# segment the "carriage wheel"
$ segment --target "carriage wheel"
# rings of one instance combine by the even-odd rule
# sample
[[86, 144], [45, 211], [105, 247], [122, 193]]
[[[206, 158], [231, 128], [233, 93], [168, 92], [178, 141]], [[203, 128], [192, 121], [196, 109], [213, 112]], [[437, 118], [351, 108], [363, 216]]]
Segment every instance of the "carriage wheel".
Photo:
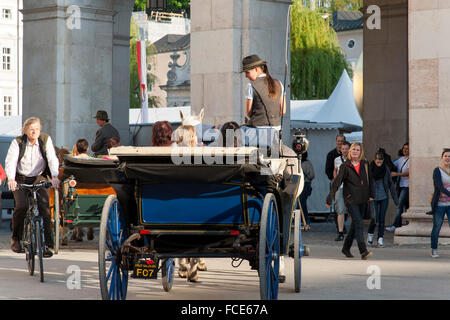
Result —
[[276, 199], [273, 193], [268, 193], [265, 197], [262, 211], [259, 238], [259, 266], [260, 288], [261, 300], [270, 300], [277, 299], [278, 293], [280, 253], [280, 240], [278, 214]]
[[99, 244], [99, 273], [101, 294], [103, 300], [123, 300], [126, 298], [128, 282], [128, 270], [123, 270], [121, 266], [121, 252], [122, 246], [127, 238], [127, 234], [123, 215], [121, 211], [119, 203], [115, 195], [109, 195], [106, 200], [103, 207], [100, 229]]
[[170, 258], [162, 260], [162, 282], [163, 288], [165, 292], [169, 292], [171, 289], [173, 285], [174, 275], [175, 264], [174, 259]]
[[298, 199], [297, 201], [298, 209], [294, 210], [294, 278], [295, 292], [300, 292], [301, 286], [301, 251], [300, 253], [301, 247], [301, 207]]

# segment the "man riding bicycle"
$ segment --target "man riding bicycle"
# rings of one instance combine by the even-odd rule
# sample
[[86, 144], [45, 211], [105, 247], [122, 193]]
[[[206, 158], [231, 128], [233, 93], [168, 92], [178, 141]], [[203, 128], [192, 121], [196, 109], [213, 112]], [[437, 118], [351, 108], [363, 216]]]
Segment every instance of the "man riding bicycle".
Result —
[[[5, 169], [8, 180], [8, 188], [13, 192], [15, 203], [15, 207], [12, 219], [12, 228], [11, 247], [12, 251], [19, 253], [23, 252], [20, 242], [23, 232], [24, 219], [29, 204], [28, 199], [30, 193], [26, 190], [18, 188], [18, 184], [34, 184], [38, 183], [42, 180], [46, 180], [51, 176], [52, 186], [57, 189], [59, 186], [58, 174], [59, 162], [50, 136], [41, 132], [41, 123], [39, 118], [35, 117], [31, 117], [25, 121], [22, 129], [23, 135], [17, 137], [12, 141], [7, 154], [5, 162]], [[50, 224], [49, 194], [47, 189], [42, 188], [37, 191], [39, 213], [44, 218], [44, 232], [46, 245], [44, 257], [51, 257], [53, 254], [50, 250], [53, 246]]]

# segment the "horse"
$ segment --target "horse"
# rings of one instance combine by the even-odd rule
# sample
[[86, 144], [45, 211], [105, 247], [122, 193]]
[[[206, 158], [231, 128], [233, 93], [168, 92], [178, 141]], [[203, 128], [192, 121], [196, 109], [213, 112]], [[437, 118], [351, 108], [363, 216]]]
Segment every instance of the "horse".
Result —
[[[178, 273], [181, 278], [187, 278], [188, 281], [194, 282], [198, 280], [198, 271], [207, 271], [206, 263], [204, 258], [178, 258]], [[193, 115], [185, 116], [180, 109], [180, 116], [182, 121], [182, 125], [191, 125], [196, 129], [198, 137], [202, 138], [202, 132], [198, 132], [199, 130], [202, 131], [202, 123], [204, 115], [204, 108], [202, 108], [198, 115]], [[186, 264], [190, 264], [190, 268], [188, 269]]]

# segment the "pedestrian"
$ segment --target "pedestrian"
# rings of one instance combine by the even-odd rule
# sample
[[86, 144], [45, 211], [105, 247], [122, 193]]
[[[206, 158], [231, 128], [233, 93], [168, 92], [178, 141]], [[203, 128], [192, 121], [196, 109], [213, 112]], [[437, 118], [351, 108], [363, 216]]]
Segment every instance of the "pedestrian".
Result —
[[450, 148], [445, 148], [442, 153], [440, 166], [434, 169], [433, 174], [434, 191], [431, 200], [431, 211], [426, 213], [433, 215], [433, 226], [431, 234], [431, 256], [434, 258], [438, 258], [438, 238], [446, 214], [450, 226]]
[[[335, 206], [337, 215], [338, 235], [335, 241], [341, 241], [344, 239], [345, 217], [348, 213], [343, 194], [343, 184], [341, 184], [335, 196]], [[341, 145], [341, 155], [334, 159], [334, 170], [333, 175], [334, 179], [337, 177], [340, 167], [345, 161], [347, 159], [350, 147], [350, 143], [348, 141], [344, 141]]]
[[397, 172], [391, 172], [392, 177], [398, 177], [398, 192], [397, 190], [399, 201], [395, 219], [393, 225], [386, 228], [387, 231], [394, 232], [396, 228], [402, 227], [402, 220], [401, 215], [408, 209], [409, 205], [409, 148], [409, 143], [405, 143], [402, 148], [403, 156], [397, 160], [396, 165], [398, 169]]
[[76, 158], [90, 158], [89, 154], [88, 156], [89, 145], [88, 141], [85, 139], [79, 139], [74, 146], [72, 152], [72, 156]]
[[333, 181], [334, 177], [333, 175], [335, 166], [334, 165], [334, 161], [337, 157], [341, 156], [341, 147], [345, 140], [346, 142], [345, 136], [342, 134], [338, 134], [336, 137], [336, 147], [329, 151], [326, 158], [325, 171], [326, 174], [330, 181], [330, 182]]
[[385, 160], [385, 154], [382, 152], [376, 152], [374, 159], [370, 164], [370, 170], [372, 174], [375, 185], [375, 197], [373, 202], [375, 213], [375, 217], [372, 217], [368, 230], [368, 237], [367, 241], [369, 245], [373, 245], [373, 237], [376, 226], [378, 223], [377, 246], [379, 247], [383, 247], [384, 243], [383, 239], [384, 235], [385, 221], [385, 217], [389, 201], [389, 192], [396, 206], [399, 202], [394, 184], [392, 180], [390, 169]]
[[332, 202], [339, 187], [343, 182], [343, 193], [346, 205], [351, 216], [351, 226], [343, 245], [342, 252], [346, 257], [353, 257], [350, 251], [353, 241], [356, 238], [360, 254], [361, 254], [361, 259], [365, 260], [372, 256], [372, 252], [368, 251], [364, 240], [363, 227], [363, 215], [367, 208], [368, 201], [373, 201], [374, 197], [374, 189], [372, 183], [372, 174], [368, 168], [368, 164], [364, 157], [364, 151], [361, 143], [356, 142], [351, 145], [347, 159], [340, 167], [337, 177], [333, 180], [330, 192], [326, 200], [326, 207], [331, 207]]
[[[41, 132], [41, 123], [39, 118], [35, 117], [30, 117], [24, 123], [22, 130], [22, 135], [13, 139], [9, 148], [5, 161], [5, 169], [8, 180], [8, 188], [13, 192], [15, 203], [15, 207], [12, 219], [12, 228], [11, 247], [12, 251], [19, 253], [23, 252], [20, 242], [23, 232], [24, 219], [29, 205], [28, 196], [28, 191], [23, 189], [18, 189], [18, 184], [36, 184], [43, 180], [47, 181], [51, 179], [53, 188], [58, 189], [59, 185], [58, 172], [59, 174], [59, 162], [50, 136]], [[50, 249], [54, 247], [50, 225], [51, 216], [49, 206], [49, 193], [47, 189], [42, 188], [37, 191], [39, 215], [43, 216], [44, 226], [44, 233], [45, 243], [43, 257], [48, 258], [53, 255]]]
[[[343, 134], [338, 134], [335, 139], [336, 147], [329, 151], [326, 158], [325, 168], [325, 172], [330, 182], [330, 188], [331, 186], [331, 182], [333, 181], [334, 177], [333, 175], [335, 166], [334, 165], [334, 161], [337, 157], [341, 156], [341, 149], [343, 142], [347, 140]], [[339, 234], [339, 214], [337, 214], [334, 209], [335, 207], [334, 205], [330, 211], [330, 213], [334, 212], [334, 219], [337, 231]], [[340, 238], [339, 236], [338, 234], [338, 238]]]
[[301, 165], [304, 176], [304, 186], [302, 191], [299, 197], [302, 210], [303, 214], [304, 214], [305, 220], [306, 225], [304, 226], [304, 230], [307, 231], [311, 228], [311, 224], [308, 211], [307, 205], [307, 201], [308, 197], [312, 194], [312, 188], [311, 183], [315, 176], [314, 169], [312, 165], [311, 161], [308, 160], [308, 153], [307, 151], [302, 154], [302, 161]]
[[159, 121], [155, 122], [152, 128], [152, 136], [151, 140], [152, 146], [169, 146], [173, 145], [171, 140], [173, 131], [172, 128], [171, 124], [167, 121]]
[[108, 154], [107, 144], [110, 139], [114, 137], [120, 138], [119, 132], [112, 125], [109, 121], [108, 113], [103, 110], [99, 110], [94, 118], [96, 118], [96, 121], [100, 128], [96, 133], [95, 140], [90, 149], [94, 152], [95, 157]]

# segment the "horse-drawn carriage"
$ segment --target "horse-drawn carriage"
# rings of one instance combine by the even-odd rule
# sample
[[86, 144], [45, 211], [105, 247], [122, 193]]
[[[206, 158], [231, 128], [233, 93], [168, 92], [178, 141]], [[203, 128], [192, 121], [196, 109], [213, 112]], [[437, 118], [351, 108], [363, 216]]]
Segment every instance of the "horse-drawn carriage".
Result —
[[[291, 167], [286, 167], [286, 159], [265, 159], [256, 147], [229, 148], [209, 147], [177, 148], [165, 147], [118, 147], [110, 150], [110, 154], [117, 156], [119, 160], [114, 163], [104, 163], [97, 159], [88, 160], [65, 157], [64, 174], [84, 183], [106, 183], [116, 191], [107, 197], [102, 210], [99, 241], [99, 270], [102, 299], [126, 299], [129, 276], [136, 278], [155, 279], [160, 271], [164, 290], [170, 291], [173, 283], [175, 266], [174, 259], [183, 257], [194, 258], [205, 257], [243, 259], [249, 261], [250, 267], [259, 272], [261, 299], [276, 299], [278, 295], [280, 257], [286, 254], [294, 258], [295, 292], [299, 292], [301, 283], [301, 257], [304, 253], [304, 248], [301, 244], [301, 227], [300, 210], [294, 210], [303, 185], [303, 178], [300, 164], [298, 172], [293, 172]], [[283, 176], [279, 173], [285, 168]]]

